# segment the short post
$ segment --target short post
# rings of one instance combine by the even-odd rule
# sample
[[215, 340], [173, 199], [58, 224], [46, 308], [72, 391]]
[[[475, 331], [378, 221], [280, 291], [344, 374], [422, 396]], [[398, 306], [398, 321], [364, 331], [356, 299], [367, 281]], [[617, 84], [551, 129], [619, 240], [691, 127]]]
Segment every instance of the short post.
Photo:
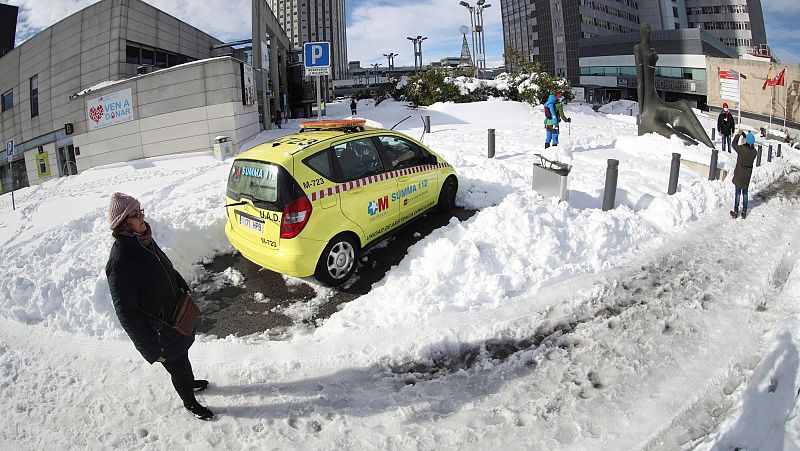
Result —
[[678, 181], [680, 166], [681, 154], [677, 153], [672, 153], [672, 157], [668, 188], [668, 195], [673, 195], [677, 190]]
[[781, 158], [781, 145], [779, 142], [777, 149], [776, 157]]
[[716, 180], [717, 176], [718, 151], [717, 149], [712, 149], [710, 165], [709, 166], [709, 172], [708, 179], [709, 181]]
[[424, 128], [424, 132], [426, 133], [430, 133], [431, 128], [430, 125], [430, 117], [429, 115], [425, 115], [423, 116]]
[[760, 166], [761, 165], [762, 153], [762, 145], [759, 144], [758, 146], [756, 160], [756, 167]]
[[771, 143], [768, 147], [767, 163], [772, 161], [772, 145]]
[[715, 139], [715, 135], [716, 129], [714, 128], [712, 128], [712, 133], [711, 140], [714, 141]]
[[607, 211], [614, 208], [615, 197], [618, 175], [618, 169], [619, 161], [615, 159], [607, 159], [607, 168], [604, 192], [602, 208], [603, 211]]
[[488, 129], [488, 158], [493, 158], [495, 155], [495, 129]]

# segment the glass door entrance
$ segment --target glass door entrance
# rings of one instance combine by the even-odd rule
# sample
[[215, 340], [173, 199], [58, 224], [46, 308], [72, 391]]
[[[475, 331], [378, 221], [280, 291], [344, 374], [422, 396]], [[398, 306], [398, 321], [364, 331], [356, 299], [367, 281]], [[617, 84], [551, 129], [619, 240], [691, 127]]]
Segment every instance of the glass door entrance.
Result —
[[58, 150], [59, 172], [61, 176], [65, 176], [74, 175], [78, 173], [74, 148], [71, 144], [64, 147], [59, 147]]

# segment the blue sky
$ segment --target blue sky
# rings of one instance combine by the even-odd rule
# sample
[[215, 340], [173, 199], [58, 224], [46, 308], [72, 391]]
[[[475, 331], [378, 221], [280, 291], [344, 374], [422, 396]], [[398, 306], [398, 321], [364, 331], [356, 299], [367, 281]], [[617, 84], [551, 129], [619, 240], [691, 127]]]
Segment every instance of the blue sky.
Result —
[[[431, 0], [424, 2], [415, 2], [391, 0], [351, 0], [346, 2], [347, 16], [348, 60], [359, 60], [364, 67], [371, 63], [381, 63], [385, 66], [387, 61], [383, 54], [396, 53], [395, 65], [413, 65], [413, 44], [405, 37], [421, 35], [429, 38], [423, 42], [423, 58], [426, 63], [443, 57], [460, 55], [462, 38], [458, 30], [461, 25], [471, 25], [468, 11], [459, 4], [459, 0]], [[243, 39], [249, 36], [250, 24], [250, 0], [148, 0], [149, 3], [223, 40]], [[800, 0], [762, 0], [769, 45], [786, 64], [800, 64]], [[18, 30], [18, 42], [63, 18], [97, 1], [95, 0], [0, 0], [0, 3], [9, 3], [22, 7]], [[485, 38], [487, 67], [502, 64], [503, 42], [499, 0], [486, 0], [492, 6], [484, 11]]]

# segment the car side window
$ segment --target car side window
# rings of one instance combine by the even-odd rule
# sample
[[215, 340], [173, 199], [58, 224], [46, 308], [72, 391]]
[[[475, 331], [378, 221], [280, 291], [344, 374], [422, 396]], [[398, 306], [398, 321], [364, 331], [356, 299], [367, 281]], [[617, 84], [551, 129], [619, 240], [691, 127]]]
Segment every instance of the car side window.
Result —
[[379, 139], [388, 155], [391, 166], [391, 170], [401, 169], [426, 164], [427, 158], [427, 153], [417, 145], [405, 139], [394, 136], [380, 136]]
[[341, 170], [342, 178], [341, 182], [350, 181], [369, 176], [378, 174], [384, 171], [384, 167], [377, 150], [370, 138], [363, 138], [350, 141], [333, 146], [333, 153], [334, 159]]
[[306, 165], [320, 175], [330, 180], [334, 180], [334, 173], [330, 155], [331, 154], [330, 150], [325, 150], [309, 157], [303, 160]]

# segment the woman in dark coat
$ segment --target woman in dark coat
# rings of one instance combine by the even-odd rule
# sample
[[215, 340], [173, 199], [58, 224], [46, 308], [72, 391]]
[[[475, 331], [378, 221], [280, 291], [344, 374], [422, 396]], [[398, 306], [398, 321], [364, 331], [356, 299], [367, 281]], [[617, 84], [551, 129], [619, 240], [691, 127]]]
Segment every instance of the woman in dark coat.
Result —
[[172, 382], [186, 409], [200, 419], [207, 420], [213, 418], [213, 413], [196, 401], [194, 393], [207, 388], [208, 382], [204, 380], [195, 380], [188, 356], [188, 350], [194, 342], [194, 333], [188, 336], [182, 335], [172, 328], [152, 318], [151, 314], [169, 323], [173, 317], [178, 301], [182, 294], [189, 291], [188, 285], [153, 239], [150, 225], [144, 221], [144, 211], [137, 200], [130, 196], [115, 192], [111, 197], [109, 209], [109, 224], [115, 240], [105, 269], [113, 302], [120, 323], [131, 339], [137, 349], [149, 363], [160, 362], [171, 376]]

